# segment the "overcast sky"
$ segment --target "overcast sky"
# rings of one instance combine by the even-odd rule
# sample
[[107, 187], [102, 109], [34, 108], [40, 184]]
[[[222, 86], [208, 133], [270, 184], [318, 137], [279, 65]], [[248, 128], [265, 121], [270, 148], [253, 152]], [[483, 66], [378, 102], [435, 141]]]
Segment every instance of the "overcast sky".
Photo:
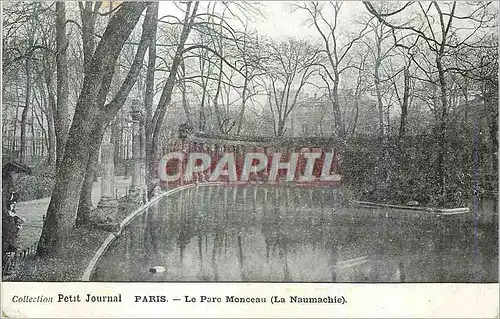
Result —
[[[275, 38], [282, 36], [290, 36], [302, 38], [319, 38], [319, 34], [314, 27], [310, 27], [307, 21], [308, 16], [306, 12], [301, 10], [293, 12], [293, 6], [303, 2], [285, 1], [261, 1], [259, 2], [254, 2], [253, 6], [261, 11], [263, 15], [251, 15], [249, 23], [249, 27], [258, 31], [259, 34], [266, 35]], [[361, 2], [344, 2], [341, 12], [340, 20], [340, 24], [344, 26], [346, 31], [359, 14], [365, 14], [366, 10]], [[160, 2], [159, 13], [160, 17], [166, 15], [174, 15], [180, 18], [183, 16], [183, 12], [178, 9], [173, 2]], [[237, 23], [235, 19], [234, 27], [238, 27], [242, 23]], [[209, 2], [201, 2], [200, 7]], [[325, 13], [328, 18], [328, 7]]]

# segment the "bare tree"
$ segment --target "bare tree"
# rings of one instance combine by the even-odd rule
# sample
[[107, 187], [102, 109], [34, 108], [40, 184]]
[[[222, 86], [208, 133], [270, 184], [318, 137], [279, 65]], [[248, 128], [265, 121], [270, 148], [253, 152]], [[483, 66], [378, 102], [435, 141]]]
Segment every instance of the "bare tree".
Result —
[[[244, 75], [244, 81], [241, 96], [241, 108], [239, 114], [238, 114], [236, 134], [238, 135], [241, 133], [243, 121], [248, 101], [254, 96], [258, 94], [257, 88], [258, 84], [254, 80], [258, 77], [263, 76], [265, 72], [263, 65], [268, 58], [264, 50], [260, 50], [260, 46], [258, 36], [252, 37], [248, 33], [248, 24], [245, 24], [245, 29], [241, 36], [242, 40], [237, 42], [238, 51], [243, 64], [241, 68]], [[238, 44], [244, 42], [240, 45]]]
[[[349, 62], [349, 54], [355, 43], [363, 37], [368, 26], [368, 24], [348, 40], [343, 43], [339, 40], [339, 28], [340, 20], [339, 16], [343, 4], [339, 2], [330, 1], [326, 3], [311, 2], [303, 4], [297, 7], [306, 11], [309, 15], [312, 23], [320, 35], [324, 46], [323, 52], [326, 57], [326, 63], [321, 63], [323, 79], [328, 88], [330, 98], [332, 102], [332, 109], [335, 121], [335, 127], [338, 137], [343, 141], [345, 137], [345, 125], [342, 118], [339, 100], [339, 91], [341, 76], [342, 72], [352, 67]], [[327, 16], [323, 13], [324, 5], [328, 7], [331, 11], [331, 15]]]
[[378, 20], [370, 20], [368, 23], [370, 30], [373, 34], [373, 43], [366, 43], [366, 47], [372, 56], [373, 62], [373, 76], [378, 109], [379, 133], [382, 137], [386, 133], [384, 121], [385, 108], [383, 98], [383, 87], [384, 81], [382, 73], [383, 69], [383, 64], [384, 62], [392, 52], [392, 46], [387, 46], [387, 42], [392, 39], [392, 29], [386, 26]]
[[[430, 82], [435, 83], [439, 89], [439, 99], [436, 107], [438, 116], [436, 129], [439, 142], [439, 148], [437, 161], [441, 199], [444, 204], [446, 200], [446, 155], [448, 151], [446, 142], [447, 134], [447, 124], [449, 109], [449, 82], [448, 75], [454, 68], [447, 59], [455, 51], [461, 48], [482, 46], [482, 38], [479, 31], [495, 18], [487, 12], [488, 3], [479, 3], [468, 9], [468, 15], [460, 15], [457, 2], [447, 3], [439, 3], [435, 1], [426, 4], [419, 2], [408, 2], [399, 8], [381, 12], [375, 8], [371, 2], [364, 2], [366, 9], [383, 24], [395, 30], [400, 30], [406, 32], [401, 35], [405, 37], [408, 33], [415, 37], [428, 48], [428, 52], [432, 53], [432, 58], [421, 54], [419, 59], [413, 59], [417, 67], [428, 77]], [[418, 6], [419, 11], [423, 22], [403, 23], [393, 22], [391, 19], [399, 15], [412, 6]], [[433, 70], [422, 66], [422, 61], [433, 68]]]
[[318, 58], [319, 50], [305, 41], [289, 38], [288, 40], [277, 42], [272, 41], [269, 45], [271, 58], [269, 59], [268, 72], [269, 87], [267, 88], [268, 98], [268, 103], [271, 113], [274, 129], [274, 133], [276, 137], [282, 137], [285, 133], [287, 119], [297, 104], [301, 92], [316, 70], [314, 67], [318, 62]]
[[[21, 163], [26, 163], [26, 150], [27, 146], [26, 139], [26, 130], [27, 120], [31, 104], [32, 81], [33, 55], [34, 51], [30, 51], [26, 56], [25, 63], [26, 85], [25, 102], [21, 116], [21, 120], [20, 153], [20, 159]], [[35, 43], [34, 32], [35, 34], [35, 22], [33, 19], [29, 22], [29, 26], [27, 29], [27, 39], [29, 48], [33, 47]]]
[[366, 70], [368, 69], [367, 63], [369, 52], [357, 52], [355, 57], [353, 53], [353, 60], [356, 60], [358, 62], [353, 64], [353, 68], [355, 71], [354, 79], [355, 78], [354, 85], [350, 87], [348, 96], [354, 100], [354, 109], [350, 112], [346, 126], [346, 135], [355, 135], [358, 127], [358, 123], [360, 112], [362, 107], [361, 103], [362, 99], [366, 92], [370, 89], [373, 84], [368, 80], [369, 75]]
[[193, 7], [192, 2], [188, 2], [183, 23], [182, 31], [180, 37], [179, 42], [177, 46], [175, 55], [170, 68], [168, 77], [163, 87], [159, 101], [150, 123], [145, 124], [151, 128], [147, 131], [151, 133], [146, 138], [146, 145], [148, 148], [146, 151], [148, 162], [148, 170], [150, 176], [154, 176], [156, 171], [156, 155], [161, 131], [167, 107], [172, 99], [172, 95], [176, 81], [177, 73], [180, 66], [183, 54], [185, 51], [185, 44], [193, 26], [196, 15], [198, 9], [199, 3], [195, 2]]

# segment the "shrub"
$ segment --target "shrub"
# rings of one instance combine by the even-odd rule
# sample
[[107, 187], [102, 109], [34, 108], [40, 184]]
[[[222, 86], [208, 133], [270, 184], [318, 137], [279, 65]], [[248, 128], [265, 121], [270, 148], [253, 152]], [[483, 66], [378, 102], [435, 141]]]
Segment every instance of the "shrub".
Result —
[[[385, 140], [377, 137], [368, 137], [354, 138], [348, 142], [343, 167], [344, 182], [354, 190], [354, 196], [363, 200], [396, 204], [404, 204], [410, 201], [416, 201], [423, 206], [437, 206], [454, 207], [466, 205], [470, 201], [474, 181], [473, 144], [472, 139], [474, 134], [467, 128], [461, 128], [449, 133], [446, 141], [445, 158], [445, 187], [446, 195], [445, 199], [441, 198], [441, 187], [439, 182], [438, 155], [441, 145], [436, 137], [431, 135], [410, 136], [399, 142], [397, 137], [389, 137]], [[484, 158], [489, 154], [484, 145], [479, 144], [479, 165], [479, 171], [485, 169]]]
[[19, 197], [19, 201], [26, 201], [38, 199], [46, 197], [51, 196], [52, 191], [54, 183], [55, 168], [56, 167], [42, 164], [38, 164], [33, 167], [31, 167], [32, 171], [32, 175], [25, 175], [21, 177], [19, 181], [17, 186]]
[[52, 192], [54, 181], [51, 176], [36, 175], [22, 176], [18, 185], [19, 197], [19, 201], [26, 201], [38, 199], [50, 196]]

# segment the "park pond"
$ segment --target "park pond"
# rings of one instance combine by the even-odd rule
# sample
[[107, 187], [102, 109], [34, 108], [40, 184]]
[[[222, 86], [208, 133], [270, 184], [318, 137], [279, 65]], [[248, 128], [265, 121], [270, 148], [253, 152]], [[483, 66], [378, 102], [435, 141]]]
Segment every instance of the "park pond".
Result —
[[[493, 282], [498, 281], [498, 231], [495, 223], [479, 223], [475, 231], [472, 214], [443, 216], [429, 212], [363, 208], [345, 204], [337, 189], [325, 187], [251, 186], [239, 187], [214, 185], [188, 188], [165, 197], [133, 220], [122, 232], [100, 259], [91, 278], [92, 281], [158, 281], [162, 282], [177, 281], [312, 282]], [[160, 265], [166, 271], [153, 273], [149, 269]]]

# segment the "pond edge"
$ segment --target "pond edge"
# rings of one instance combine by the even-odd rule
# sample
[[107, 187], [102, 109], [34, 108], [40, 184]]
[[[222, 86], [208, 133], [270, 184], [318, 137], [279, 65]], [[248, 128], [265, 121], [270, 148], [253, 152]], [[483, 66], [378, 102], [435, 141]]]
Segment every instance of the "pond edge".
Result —
[[[226, 183], [203, 182], [204, 183], [199, 183], [183, 185], [167, 191], [153, 198], [144, 205], [131, 213], [120, 223], [120, 228], [118, 232], [109, 234], [94, 255], [87, 266], [81, 278], [81, 281], [88, 282], [93, 273], [98, 262], [114, 240], [120, 236], [122, 230], [131, 223], [133, 219], [155, 204], [161, 199], [183, 190], [195, 187], [204, 186], [226, 185]], [[394, 205], [370, 202], [350, 200], [350, 203], [356, 205], [369, 208], [393, 208], [398, 209], [419, 211], [431, 213], [437, 213], [437, 215], [447, 215], [462, 214], [470, 212], [469, 208], [463, 208], [441, 209], [422, 207]]]
[[159, 200], [169, 196], [180, 191], [191, 188], [201, 186], [214, 186], [220, 183], [199, 183], [197, 184], [189, 184], [181, 186], [175, 188], [162, 193], [159, 195], [153, 198], [147, 203], [131, 213], [120, 223], [120, 229], [118, 232], [109, 234], [94, 255], [88, 264], [81, 278], [81, 281], [88, 282], [94, 271], [97, 264], [101, 258], [108, 249], [111, 244], [115, 239], [119, 237], [124, 227], [131, 223], [133, 219], [158, 202]]

